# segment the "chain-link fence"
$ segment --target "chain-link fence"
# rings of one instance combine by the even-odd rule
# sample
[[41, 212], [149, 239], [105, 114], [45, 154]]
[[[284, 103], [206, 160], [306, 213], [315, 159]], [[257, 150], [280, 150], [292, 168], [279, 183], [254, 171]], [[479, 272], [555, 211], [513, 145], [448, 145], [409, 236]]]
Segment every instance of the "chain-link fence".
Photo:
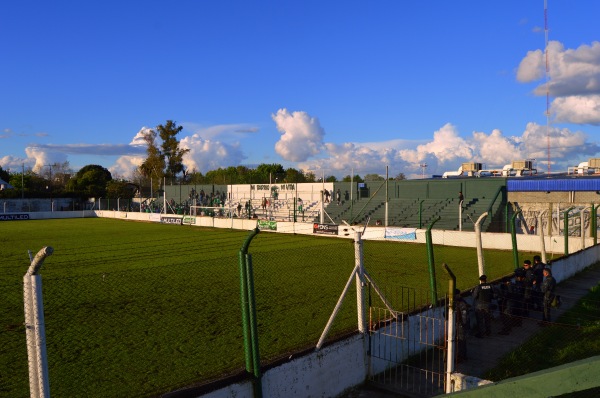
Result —
[[[59, 270], [74, 261], [85, 261], [77, 255], [54, 262], [59, 271], [44, 277], [44, 299], [50, 383], [52, 396], [150, 396], [215, 379], [244, 369], [243, 333], [240, 306], [239, 256], [230, 246], [240, 247], [244, 236], [239, 233], [226, 251], [222, 238], [209, 238], [200, 244], [196, 239], [168, 238], [162, 244], [148, 239], [136, 240], [138, 247], [117, 258], [105, 251], [99, 259], [80, 264], [66, 273]], [[260, 362], [263, 367], [307, 349], [314, 349], [343, 290], [356, 265], [355, 244], [351, 239], [300, 236], [265, 232], [258, 235], [249, 247], [253, 263]], [[430, 245], [400, 242], [364, 241], [364, 266], [370, 278], [367, 288], [370, 306], [408, 313], [437, 304], [443, 309], [449, 279], [440, 265], [447, 262], [456, 275], [459, 289], [466, 291], [477, 284], [479, 274], [477, 249], [436, 244]], [[23, 283], [3, 281], [1, 289], [9, 293], [0, 313], [0, 354], [0, 396], [23, 397], [28, 396], [27, 357], [24, 335], [22, 294]], [[560, 325], [548, 328], [539, 325], [539, 309], [531, 307], [528, 317], [514, 313], [511, 322], [522, 316], [521, 326], [513, 325], [511, 337], [531, 326], [531, 332], [559, 330], [567, 340], [587, 339], [581, 324], [599, 319], [591, 313], [569, 322], [554, 317]], [[330, 342], [357, 330], [356, 290], [353, 283], [326, 339]], [[490, 281], [511, 274], [514, 268], [511, 251], [484, 250], [483, 256]], [[481, 341], [469, 334], [473, 354], [485, 344], [505, 344], [506, 336], [496, 334]], [[166, 265], [142, 267], [139, 261], [151, 263], [158, 254], [150, 249], [156, 244]], [[494, 312], [495, 332], [499, 331], [505, 319], [499, 306]], [[597, 300], [589, 299], [583, 307], [598, 310]], [[122, 264], [122, 271], [104, 267], [110, 262]], [[571, 298], [559, 289], [563, 302]], [[489, 357], [490, 365], [499, 361], [499, 357]], [[80, 248], [94, 253], [94, 248]], [[136, 270], [127, 266], [135, 262]]]

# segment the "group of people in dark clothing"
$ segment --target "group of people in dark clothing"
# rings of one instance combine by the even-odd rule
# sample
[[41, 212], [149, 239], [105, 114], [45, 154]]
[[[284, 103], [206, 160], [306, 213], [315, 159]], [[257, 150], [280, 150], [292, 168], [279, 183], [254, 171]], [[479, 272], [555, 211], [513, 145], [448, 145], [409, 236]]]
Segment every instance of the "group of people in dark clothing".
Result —
[[[542, 262], [540, 256], [534, 256], [533, 263], [529, 260], [525, 260], [522, 267], [515, 270], [514, 277], [504, 277], [498, 286], [488, 283], [486, 274], [479, 277], [479, 285], [474, 288], [472, 292], [473, 305], [476, 321], [473, 330], [475, 336], [479, 338], [491, 335], [491, 327], [492, 311], [497, 308], [500, 314], [502, 327], [498, 334], [508, 335], [513, 327], [521, 326], [523, 318], [531, 316], [531, 312], [542, 312], [540, 326], [544, 326], [551, 321], [551, 310], [556, 294], [556, 281], [552, 275], [551, 268]], [[455, 295], [455, 308], [457, 331], [457, 360], [466, 359], [466, 336], [471, 329], [468, 314], [469, 306], [465, 300], [460, 297], [460, 291], [456, 290]]]

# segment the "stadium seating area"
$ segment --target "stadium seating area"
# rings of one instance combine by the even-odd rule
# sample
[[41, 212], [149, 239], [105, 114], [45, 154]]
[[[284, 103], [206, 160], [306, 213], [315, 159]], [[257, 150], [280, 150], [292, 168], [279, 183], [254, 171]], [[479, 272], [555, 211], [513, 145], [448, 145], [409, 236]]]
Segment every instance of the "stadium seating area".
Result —
[[[458, 204], [458, 198], [449, 198], [445, 199], [391, 199], [388, 204], [388, 226], [419, 228], [426, 228], [437, 219], [434, 226], [435, 229], [453, 230], [460, 230]], [[325, 222], [341, 223], [343, 221], [360, 224], [367, 223], [372, 226], [385, 224], [385, 201], [366, 198], [349, 201], [342, 201], [339, 206], [336, 202], [326, 204], [325, 211]], [[476, 198], [463, 202], [462, 219], [462, 230], [473, 230], [478, 217], [488, 210], [492, 204], [492, 199], [483, 199]]]

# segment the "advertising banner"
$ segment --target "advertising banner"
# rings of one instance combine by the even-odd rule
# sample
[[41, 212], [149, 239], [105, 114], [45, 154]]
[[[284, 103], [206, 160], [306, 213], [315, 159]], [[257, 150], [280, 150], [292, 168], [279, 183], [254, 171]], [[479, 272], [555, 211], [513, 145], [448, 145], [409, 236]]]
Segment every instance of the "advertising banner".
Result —
[[313, 226], [313, 233], [318, 234], [338, 235], [338, 225], [332, 224], [326, 224], [314, 223]]
[[13, 221], [24, 220], [28, 220], [30, 219], [29, 214], [25, 213], [21, 213], [23, 214], [0, 214], [0, 221]]
[[385, 233], [385, 238], [390, 239], [412, 240], [416, 240], [416, 228], [386, 228]]
[[176, 224], [181, 225], [182, 223], [182, 218], [178, 217], [161, 216], [161, 223], [170, 224]]
[[193, 225], [196, 224], [196, 217], [194, 216], [184, 216], [183, 219], [183, 224], [189, 225]]
[[271, 230], [276, 231], [277, 229], [277, 223], [276, 221], [262, 220], [258, 220], [257, 227], [258, 225], [259, 230]]

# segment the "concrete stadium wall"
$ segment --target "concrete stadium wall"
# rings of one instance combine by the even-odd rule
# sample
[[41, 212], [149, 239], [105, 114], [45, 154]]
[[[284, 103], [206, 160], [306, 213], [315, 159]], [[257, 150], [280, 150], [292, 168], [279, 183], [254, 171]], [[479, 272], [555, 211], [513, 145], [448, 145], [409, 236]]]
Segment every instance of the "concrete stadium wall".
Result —
[[[325, 347], [320, 350], [288, 361], [265, 371], [261, 379], [262, 387], [262, 396], [273, 398], [334, 397], [355, 386], [363, 383], [367, 376], [367, 343], [364, 335], [359, 334], [352, 337]], [[202, 392], [202, 388], [198, 388], [196, 395], [192, 389], [185, 392], [186, 397], [194, 396], [208, 398], [254, 398], [253, 385], [251, 381], [247, 380], [226, 386], [207, 393]], [[176, 392], [166, 396], [179, 396]]]
[[0, 213], [0, 218], [13, 216], [20, 217], [19, 220], [30, 220], [53, 219], [80, 218], [93, 218], [97, 217], [94, 211], [90, 210], [81, 210], [77, 211], [60, 211], [28, 212]]
[[[92, 217], [111, 218], [132, 221], [161, 222], [161, 214], [156, 213], [130, 212], [107, 210], [82, 210], [78, 211], [2, 213], [0, 216], [18, 215], [30, 220], [43, 219], [70, 218], [85, 218]], [[197, 226], [246, 230], [253, 230], [257, 225], [257, 219], [233, 218], [223, 218], [204, 216], [196, 216], [192, 225]], [[439, 245], [466, 247], [476, 247], [475, 233], [471, 231], [432, 230], [432, 240], [434, 244]], [[484, 249], [507, 250], [512, 250], [512, 242], [511, 235], [506, 233], [482, 233], [482, 244]], [[313, 235], [313, 223], [289, 222], [277, 221], [277, 232]], [[517, 246], [522, 250], [541, 252], [541, 237], [537, 235], [517, 234]], [[564, 236], [544, 236], [545, 252], [555, 254], [564, 254]], [[593, 238], [569, 237], [568, 242], [569, 253], [574, 253], [593, 245]], [[396, 240], [386, 238], [386, 227], [368, 227], [362, 238], [366, 240]], [[425, 230], [415, 229], [415, 239], [404, 239], [400, 242], [426, 244]], [[349, 226], [340, 225], [337, 237], [354, 238], [354, 231]], [[184, 218], [179, 215], [167, 215], [176, 218]], [[362, 231], [362, 226], [358, 225], [354, 227]]]

